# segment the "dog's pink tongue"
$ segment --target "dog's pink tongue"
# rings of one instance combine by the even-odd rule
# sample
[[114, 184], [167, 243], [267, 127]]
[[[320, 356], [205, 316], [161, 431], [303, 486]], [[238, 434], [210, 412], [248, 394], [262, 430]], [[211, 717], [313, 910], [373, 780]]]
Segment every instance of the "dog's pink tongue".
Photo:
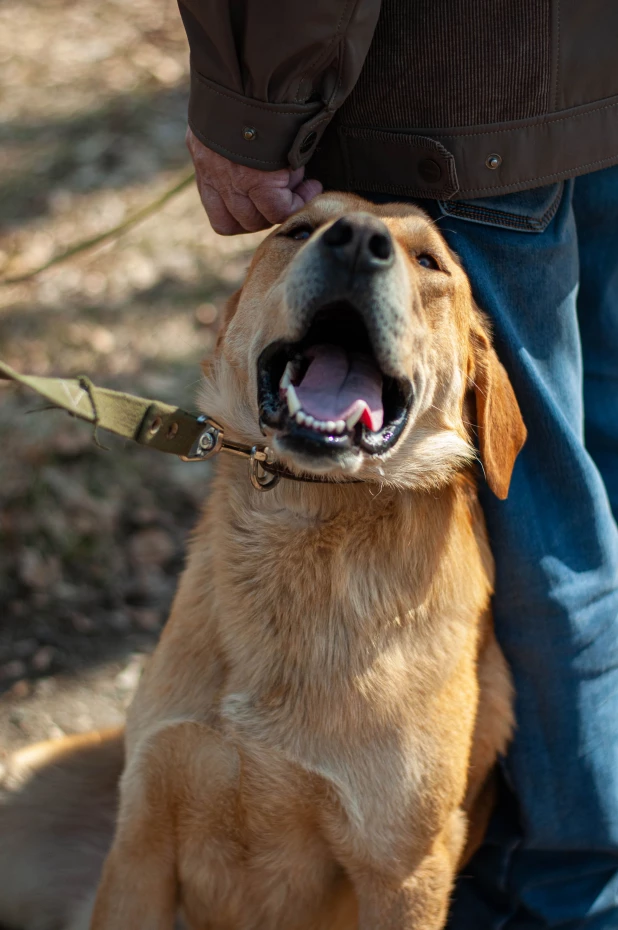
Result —
[[322, 421], [347, 419], [353, 411], [358, 410], [358, 403], [364, 407], [360, 420], [375, 432], [382, 427], [384, 417], [382, 402], [382, 377], [374, 362], [369, 357], [358, 354], [349, 354], [340, 347], [325, 345], [312, 347], [309, 353], [312, 359], [304, 377], [296, 389], [296, 394], [303, 410], [315, 418]]

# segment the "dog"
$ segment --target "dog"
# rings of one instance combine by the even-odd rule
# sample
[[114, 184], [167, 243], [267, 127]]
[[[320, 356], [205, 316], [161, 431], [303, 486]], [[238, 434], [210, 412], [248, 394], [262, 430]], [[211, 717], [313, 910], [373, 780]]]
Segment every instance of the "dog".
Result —
[[25, 750], [12, 761], [0, 816], [0, 921], [25, 930], [171, 930], [179, 912], [189, 930], [439, 930], [444, 927], [455, 874], [481, 841], [491, 809], [496, 758], [507, 749], [513, 726], [511, 678], [493, 633], [490, 605], [494, 569], [477, 494], [477, 457], [490, 487], [499, 498], [507, 497], [512, 468], [527, 435], [512, 387], [492, 346], [487, 321], [474, 304], [468, 280], [456, 256], [420, 208], [400, 204], [374, 205], [352, 195], [323, 194], [271, 233], [257, 249], [242, 288], [229, 300], [213, 360], [206, 367], [200, 404], [239, 443], [266, 443], [285, 476], [266, 494], [252, 487], [241, 459], [220, 457], [167, 625], [129, 710], [126, 731], [79, 736]]

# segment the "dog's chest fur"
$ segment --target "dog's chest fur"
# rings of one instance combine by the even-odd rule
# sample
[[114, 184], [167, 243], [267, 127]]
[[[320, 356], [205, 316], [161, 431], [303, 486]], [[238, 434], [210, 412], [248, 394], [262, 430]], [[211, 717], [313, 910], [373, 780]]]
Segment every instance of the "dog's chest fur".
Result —
[[[414, 854], [400, 813], [413, 807], [420, 826], [414, 833], [418, 845], [464, 797], [466, 767], [461, 760], [469, 753], [477, 701], [475, 668], [479, 617], [489, 597], [488, 557], [465, 484], [430, 495], [395, 494], [386, 490], [374, 497], [364, 489], [347, 488], [312, 497], [312, 488], [287, 486], [284, 495], [255, 499], [240, 482], [225, 482], [220, 477], [197, 535], [170, 622], [132, 711], [139, 719], [140, 744], [148, 731], [190, 720], [199, 725], [201, 751], [196, 753], [194, 736], [184, 772], [186, 821], [195, 825], [181, 842], [181, 867], [189, 909], [222, 913], [236, 901], [228, 925], [251, 928], [253, 916], [265, 905], [272, 920], [286, 893], [307, 896], [310, 911], [338, 878], [332, 848], [341, 848], [364, 864], [407, 861]], [[422, 789], [426, 783], [440, 783], [448, 805]], [[218, 896], [221, 888], [244, 889], [229, 898]], [[157, 676], [159, 667], [167, 680], [163, 690]], [[210, 837], [198, 849], [195, 836]]]

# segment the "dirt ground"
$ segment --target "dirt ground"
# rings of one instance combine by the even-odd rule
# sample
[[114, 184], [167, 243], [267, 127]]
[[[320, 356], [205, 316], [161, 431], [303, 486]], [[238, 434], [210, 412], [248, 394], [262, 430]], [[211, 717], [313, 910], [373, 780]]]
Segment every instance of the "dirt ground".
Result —
[[[137, 683], [145, 656], [151, 651], [164, 622], [183, 561], [185, 541], [208, 490], [208, 465], [189, 464], [103, 436], [108, 452], [94, 445], [90, 428], [59, 412], [32, 412], [43, 406], [37, 398], [0, 380], [0, 766], [7, 751], [36, 739], [118, 723]], [[184, 145], [188, 60], [186, 41], [174, 0], [4, 0], [0, 12], [0, 278], [25, 275], [66, 248], [118, 224], [176, 184], [191, 166]], [[192, 184], [155, 214], [99, 249], [81, 254], [20, 284], [0, 283], [0, 358], [22, 371], [39, 374], [88, 375], [97, 383], [171, 401], [193, 409], [200, 359], [211, 351], [223, 302], [240, 281], [258, 237], [220, 238], [211, 231]]]

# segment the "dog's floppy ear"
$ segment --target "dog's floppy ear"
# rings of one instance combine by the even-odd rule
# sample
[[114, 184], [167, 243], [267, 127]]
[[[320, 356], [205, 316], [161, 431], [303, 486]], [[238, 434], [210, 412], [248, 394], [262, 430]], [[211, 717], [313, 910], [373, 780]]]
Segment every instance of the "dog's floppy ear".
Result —
[[527, 433], [514, 392], [505, 369], [501, 364], [486, 332], [481, 326], [475, 326], [472, 332], [472, 355], [470, 376], [476, 400], [476, 417], [480, 455], [488, 485], [496, 496], [502, 500], [506, 499], [515, 461], [526, 439]]

